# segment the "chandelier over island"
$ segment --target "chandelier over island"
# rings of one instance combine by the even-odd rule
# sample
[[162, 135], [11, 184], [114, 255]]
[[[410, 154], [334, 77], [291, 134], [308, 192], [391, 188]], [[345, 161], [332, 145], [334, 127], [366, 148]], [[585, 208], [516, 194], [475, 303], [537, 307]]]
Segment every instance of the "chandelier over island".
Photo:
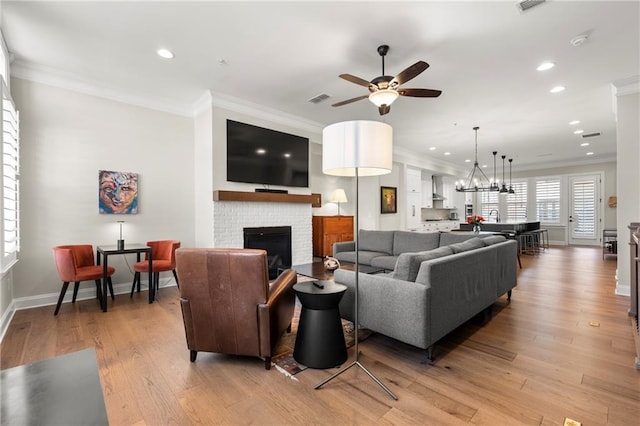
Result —
[[[496, 159], [497, 151], [493, 151], [494, 169], [494, 173], [493, 178], [489, 178], [481, 169], [478, 162], [478, 153], [477, 134], [479, 127], [477, 126], [473, 128], [475, 135], [475, 154], [473, 167], [465, 180], [456, 181], [456, 192], [498, 192], [503, 193], [496, 178]], [[504, 180], [504, 160], [505, 156], [502, 156], [503, 160], [503, 185], [505, 193], [507, 192]], [[508, 193], [514, 193], [512, 188]], [[512, 159], [510, 159], [511, 164]]]

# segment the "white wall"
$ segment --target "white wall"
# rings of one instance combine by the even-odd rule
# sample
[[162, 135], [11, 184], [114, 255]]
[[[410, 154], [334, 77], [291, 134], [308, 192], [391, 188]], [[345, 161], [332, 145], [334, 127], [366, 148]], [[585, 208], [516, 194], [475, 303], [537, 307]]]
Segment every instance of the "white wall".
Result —
[[640, 95], [636, 89], [634, 93], [617, 96], [615, 100], [617, 104], [617, 141], [618, 181], [622, 183], [619, 187], [617, 215], [618, 249], [618, 283], [616, 289], [617, 294], [630, 295], [630, 249], [628, 243], [630, 236], [628, 225], [632, 222], [640, 222], [640, 131], [639, 127], [640, 107]]
[[[95, 245], [115, 244], [118, 236], [117, 220], [125, 220], [124, 239], [128, 242], [141, 242], [158, 239], [179, 239], [185, 247], [194, 245], [194, 173], [193, 169], [194, 139], [193, 119], [147, 109], [24, 80], [13, 79], [12, 92], [21, 116], [21, 244], [20, 259], [14, 270], [13, 297], [19, 301], [18, 306], [30, 306], [55, 302], [60, 289], [60, 282], [53, 262], [52, 247], [63, 244], [87, 243]], [[98, 173], [100, 169], [135, 172], [139, 174], [139, 213], [135, 215], [98, 215]], [[118, 270], [113, 278], [114, 284], [122, 284], [122, 290], [130, 289], [132, 274], [121, 256], [113, 256], [109, 263]], [[83, 283], [81, 288], [87, 288], [86, 295], [95, 294], [93, 283]]]

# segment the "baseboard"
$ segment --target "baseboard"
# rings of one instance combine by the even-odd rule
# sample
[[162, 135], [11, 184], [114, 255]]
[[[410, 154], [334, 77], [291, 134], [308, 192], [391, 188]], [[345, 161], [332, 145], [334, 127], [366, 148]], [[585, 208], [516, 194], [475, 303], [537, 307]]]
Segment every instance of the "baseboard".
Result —
[[0, 320], [0, 343], [1, 343], [7, 330], [10, 323], [16, 311], [15, 306], [13, 300], [12, 301], [5, 311]]

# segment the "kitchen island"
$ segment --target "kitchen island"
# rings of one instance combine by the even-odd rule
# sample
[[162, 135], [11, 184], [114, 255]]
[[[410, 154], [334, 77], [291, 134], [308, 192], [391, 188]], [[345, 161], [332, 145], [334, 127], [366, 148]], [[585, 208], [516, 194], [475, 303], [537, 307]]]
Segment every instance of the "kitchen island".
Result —
[[[518, 234], [525, 232], [535, 231], [540, 229], [540, 221], [525, 221], [523, 222], [500, 222], [496, 223], [492, 222], [486, 222], [480, 225], [482, 231], [502, 232], [506, 232]], [[467, 231], [473, 231], [473, 225], [464, 223], [460, 223], [460, 230]]]

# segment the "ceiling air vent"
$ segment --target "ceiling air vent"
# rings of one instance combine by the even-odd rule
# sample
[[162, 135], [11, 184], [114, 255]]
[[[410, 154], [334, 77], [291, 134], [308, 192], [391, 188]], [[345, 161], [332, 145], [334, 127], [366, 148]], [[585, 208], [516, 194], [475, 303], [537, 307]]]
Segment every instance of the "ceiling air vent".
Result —
[[531, 8], [532, 8], [540, 4], [545, 2], [547, 0], [524, 0], [516, 4], [518, 9], [522, 12], [524, 12]]
[[323, 94], [318, 95], [308, 100], [308, 102], [310, 102], [314, 104], [317, 104], [329, 98], [329, 95], [323, 93]]
[[600, 132], [596, 132], [594, 133], [586, 134], [582, 134], [582, 138], [587, 138], [599, 136], [602, 134]]

